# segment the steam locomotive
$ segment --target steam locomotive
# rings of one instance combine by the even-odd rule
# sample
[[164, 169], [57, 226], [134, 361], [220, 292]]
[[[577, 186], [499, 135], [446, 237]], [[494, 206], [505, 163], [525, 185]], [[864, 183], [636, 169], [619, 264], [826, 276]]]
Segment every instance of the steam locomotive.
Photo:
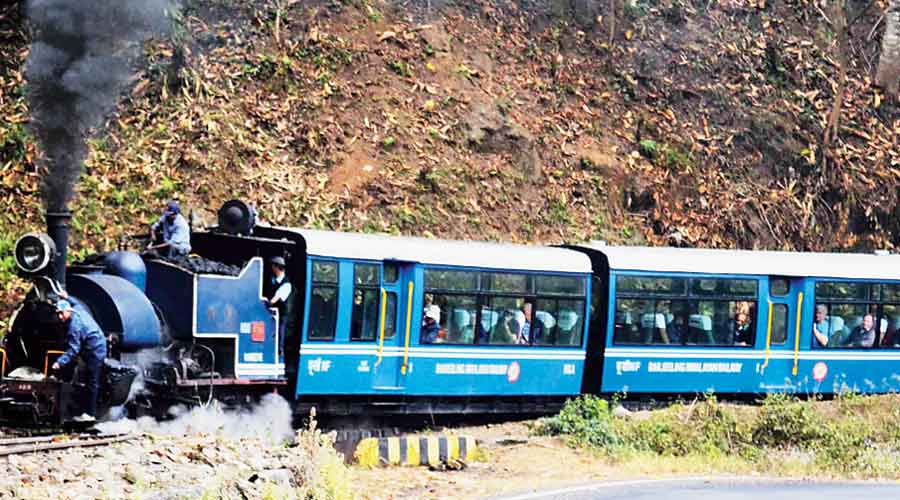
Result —
[[296, 245], [289, 236], [267, 228], [256, 228], [257, 237], [249, 237], [255, 226], [254, 208], [237, 200], [224, 204], [215, 230], [192, 235], [195, 251], [212, 259], [194, 257], [174, 263], [156, 256], [127, 251], [112, 251], [78, 264], [66, 266], [70, 213], [47, 213], [48, 234], [30, 233], [20, 238], [15, 247], [15, 260], [19, 273], [34, 285], [14, 314], [0, 350], [0, 420], [8, 423], [43, 426], [69, 425], [80, 412], [86, 391], [83, 363], [57, 373], [50, 368], [66, 349], [65, 326], [56, 318], [55, 303], [64, 296], [82, 314], [91, 314], [108, 338], [109, 354], [104, 366], [99, 399], [100, 415], [111, 409], [162, 416], [173, 403], [198, 404], [214, 398], [237, 404], [286, 387], [284, 358], [277, 350], [277, 322], [286, 320], [265, 305], [261, 299], [264, 270], [263, 257], [279, 255], [290, 259], [290, 249]]

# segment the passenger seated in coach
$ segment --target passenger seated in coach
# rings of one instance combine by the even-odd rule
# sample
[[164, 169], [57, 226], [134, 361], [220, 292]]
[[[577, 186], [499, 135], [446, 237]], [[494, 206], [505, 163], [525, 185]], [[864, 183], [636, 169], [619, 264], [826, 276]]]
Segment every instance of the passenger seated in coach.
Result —
[[733, 345], [740, 346], [749, 346], [753, 339], [753, 333], [750, 324], [750, 320], [751, 308], [749, 303], [740, 301], [737, 305], [734, 322]]
[[509, 310], [504, 310], [497, 324], [492, 328], [490, 336], [490, 344], [512, 344], [516, 343], [517, 334], [516, 333], [516, 326], [514, 316], [514, 312]]
[[872, 347], [874, 344], [877, 337], [877, 333], [875, 329], [875, 320], [873, 314], [867, 314], [863, 316], [862, 324], [856, 327], [850, 334], [848, 340], [848, 347]]
[[891, 320], [886, 326], [886, 333], [882, 340], [881, 345], [884, 347], [890, 347], [895, 348], [900, 347], [900, 317], [896, 316], [891, 319]]
[[815, 310], [813, 329], [813, 335], [815, 339], [815, 347], [829, 347], [831, 329], [831, 325], [827, 318], [828, 311], [826, 306], [822, 304], [817, 304]]
[[423, 323], [421, 334], [422, 343], [440, 343], [444, 342], [444, 333], [439, 324], [441, 315], [441, 311], [439, 306], [432, 304], [425, 308]]
[[528, 344], [533, 337], [536, 341], [542, 338], [543, 330], [543, 326], [542, 322], [533, 320], [533, 307], [531, 303], [525, 303], [520, 312], [513, 321], [514, 325], [514, 331], [517, 333], [516, 338], [516, 343], [521, 344]]
[[688, 330], [687, 327], [687, 321], [683, 315], [674, 315], [671, 322], [667, 323], [666, 330], [669, 345], [670, 344], [682, 344], [687, 337]]

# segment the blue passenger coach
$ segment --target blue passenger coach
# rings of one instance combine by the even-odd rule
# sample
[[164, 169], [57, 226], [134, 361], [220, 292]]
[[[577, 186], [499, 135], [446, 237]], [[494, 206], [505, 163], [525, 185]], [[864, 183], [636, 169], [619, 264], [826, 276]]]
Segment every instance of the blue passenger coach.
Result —
[[589, 258], [580, 252], [564, 249], [303, 230], [295, 230], [305, 242], [306, 262], [302, 335], [295, 393], [299, 401], [336, 401], [335, 396], [361, 396], [384, 402], [422, 398], [490, 398], [497, 403], [525, 396], [565, 397], [577, 395], [581, 391], [590, 290], [591, 264]]
[[604, 319], [595, 319], [588, 359], [589, 371], [594, 367], [598, 378], [587, 384], [604, 393], [652, 394], [714, 392], [721, 393], [763, 393], [767, 392], [830, 393], [850, 389], [862, 392], [889, 392], [900, 388], [900, 255], [830, 254], [604, 246], [591, 245], [578, 247], [592, 258], [599, 284], [594, 293], [605, 298], [595, 309]]

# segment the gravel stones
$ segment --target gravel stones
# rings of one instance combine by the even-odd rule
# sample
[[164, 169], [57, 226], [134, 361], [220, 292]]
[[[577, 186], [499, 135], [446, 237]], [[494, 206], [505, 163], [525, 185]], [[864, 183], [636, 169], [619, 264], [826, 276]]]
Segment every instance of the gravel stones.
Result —
[[157, 499], [214, 498], [218, 499], [303, 498], [330, 480], [326, 477], [344, 473], [343, 458], [333, 449], [333, 437], [312, 428], [294, 432], [290, 427], [290, 408], [283, 399], [272, 395], [251, 411], [225, 413], [214, 407], [193, 409], [165, 423], [148, 420], [114, 422], [102, 425], [104, 431], [127, 431], [143, 433], [141, 438], [97, 448], [75, 448], [0, 458], [0, 499], [12, 498], [65, 500], [106, 498], [113, 499]]

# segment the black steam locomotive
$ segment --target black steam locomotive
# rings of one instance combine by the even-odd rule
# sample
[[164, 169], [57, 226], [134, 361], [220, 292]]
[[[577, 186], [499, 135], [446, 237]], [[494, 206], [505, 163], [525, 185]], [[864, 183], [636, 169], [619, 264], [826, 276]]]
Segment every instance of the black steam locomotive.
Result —
[[84, 365], [56, 372], [51, 367], [66, 348], [66, 332], [56, 313], [56, 302], [64, 296], [78, 310], [93, 317], [107, 337], [109, 354], [104, 366], [99, 399], [100, 415], [110, 409], [124, 408], [132, 413], [162, 416], [174, 403], [199, 404], [214, 398], [238, 405], [267, 393], [287, 388], [284, 360], [277, 343], [278, 321], [289, 321], [260, 301], [265, 272], [264, 259], [277, 255], [290, 259], [290, 249], [296, 245], [289, 235], [270, 228], [255, 228], [254, 208], [237, 200], [226, 203], [220, 211], [218, 227], [191, 235], [195, 252], [206, 257], [183, 258], [176, 263], [154, 255], [125, 251], [108, 252], [79, 264], [66, 266], [70, 213], [46, 213], [48, 234], [31, 233], [20, 238], [15, 247], [15, 260], [19, 273], [34, 285], [12, 318], [0, 352], [0, 421], [12, 425], [66, 426], [80, 413], [86, 390]]

